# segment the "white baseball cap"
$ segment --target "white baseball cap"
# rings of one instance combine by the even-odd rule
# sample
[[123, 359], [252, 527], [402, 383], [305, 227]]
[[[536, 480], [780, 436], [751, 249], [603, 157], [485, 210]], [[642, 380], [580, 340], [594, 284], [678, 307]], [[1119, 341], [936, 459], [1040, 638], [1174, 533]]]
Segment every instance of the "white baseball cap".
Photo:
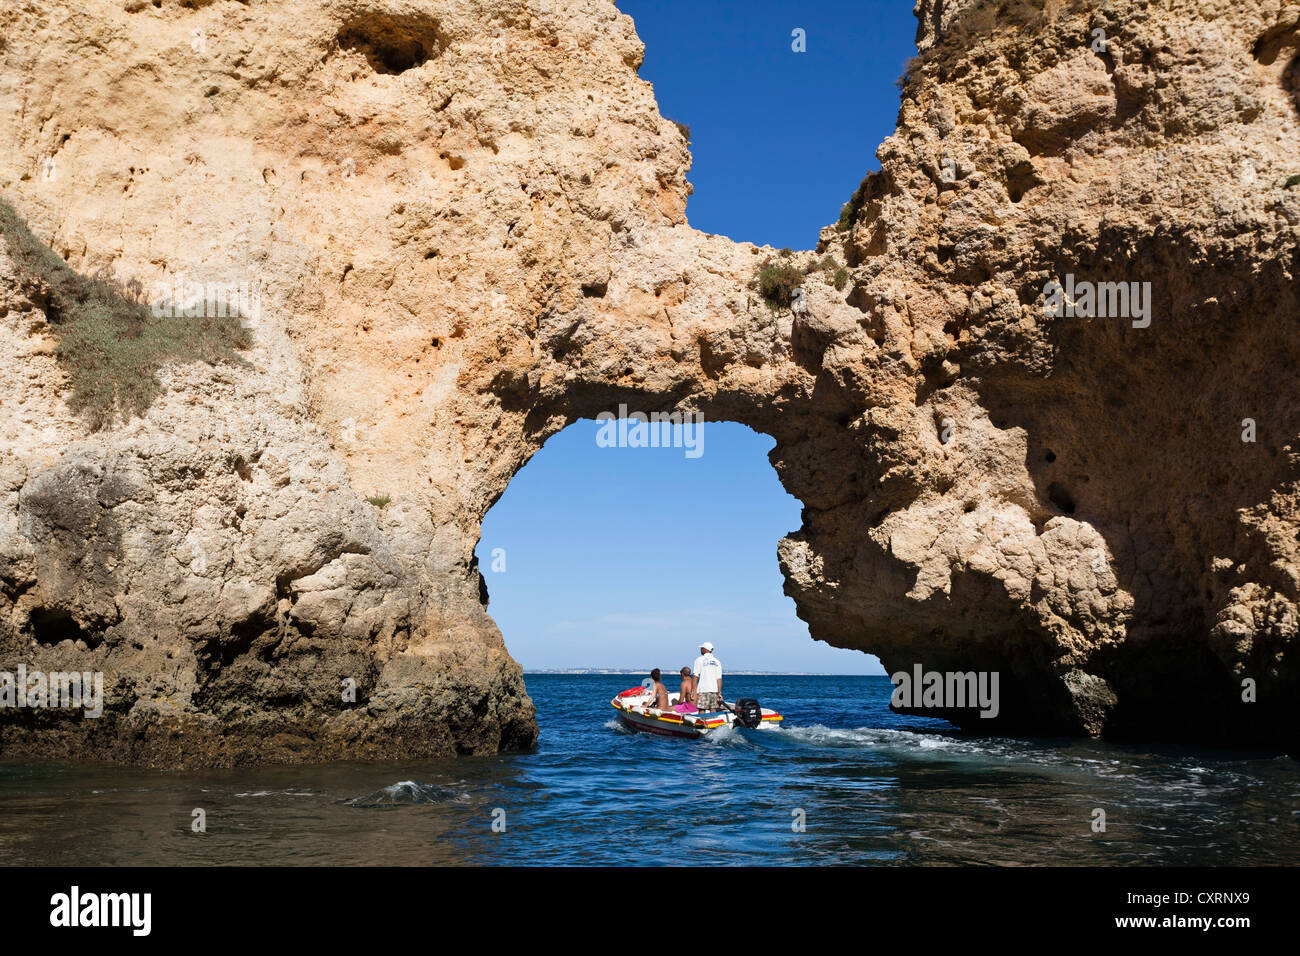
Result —
[[701, 648], [711, 653], [715, 649], [712, 643], [707, 641], [700, 644]]

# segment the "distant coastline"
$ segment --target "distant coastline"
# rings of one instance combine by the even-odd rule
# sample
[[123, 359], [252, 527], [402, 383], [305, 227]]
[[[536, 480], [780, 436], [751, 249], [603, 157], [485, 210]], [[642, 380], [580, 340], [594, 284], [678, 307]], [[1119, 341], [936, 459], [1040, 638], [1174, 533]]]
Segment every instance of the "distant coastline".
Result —
[[[652, 669], [648, 667], [643, 669], [633, 668], [550, 668], [524, 669], [523, 674], [592, 675], [646, 675]], [[728, 670], [727, 673], [734, 676], [784, 676], [815, 677], [884, 676], [867, 674], [836, 674], [824, 672], [777, 671], [755, 670]]]

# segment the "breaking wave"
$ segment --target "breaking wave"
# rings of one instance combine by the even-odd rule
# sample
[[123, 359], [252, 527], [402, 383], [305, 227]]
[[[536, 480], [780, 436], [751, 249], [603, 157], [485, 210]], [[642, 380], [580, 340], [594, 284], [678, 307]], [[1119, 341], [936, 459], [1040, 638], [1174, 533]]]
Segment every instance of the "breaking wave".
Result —
[[317, 796], [319, 792], [314, 790], [294, 789], [281, 789], [279, 790], [262, 790], [242, 792], [233, 795], [237, 798], [257, 798], [271, 796], [289, 796], [306, 797]]
[[469, 794], [434, 785], [422, 784], [409, 780], [399, 782], [381, 789], [364, 797], [358, 797], [343, 801], [346, 806], [367, 809], [378, 809], [417, 805], [456, 803], [462, 803], [469, 800]]

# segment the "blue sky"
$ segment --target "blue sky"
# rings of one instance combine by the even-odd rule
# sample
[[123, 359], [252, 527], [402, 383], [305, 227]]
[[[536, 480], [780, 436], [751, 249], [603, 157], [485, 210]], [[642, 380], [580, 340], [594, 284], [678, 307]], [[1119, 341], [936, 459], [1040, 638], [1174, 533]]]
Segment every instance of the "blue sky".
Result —
[[[913, 0], [821, 0], [812, 3], [768, 0], [617, 0], [618, 9], [632, 16], [647, 52], [639, 75], [653, 83], [661, 113], [691, 127], [693, 164], [688, 178], [695, 188], [686, 212], [695, 229], [776, 247], [813, 248], [820, 228], [837, 220], [841, 209], [868, 171], [879, 169], [874, 150], [895, 128], [899, 99], [894, 83], [916, 51]], [[794, 29], [805, 30], [806, 53], [792, 52]]]
[[[477, 554], [489, 588], [490, 612], [504, 633], [509, 650], [525, 668], [613, 667], [678, 669], [694, 660], [700, 640], [713, 640], [727, 669], [845, 673], [884, 673], [874, 657], [813, 642], [782, 588], [775, 548], [779, 537], [800, 527], [800, 503], [783, 490], [766, 456], [774, 440], [735, 423], [706, 423], [702, 456], [692, 458], [678, 448], [608, 448], [597, 445], [597, 423], [582, 420], [555, 436], [514, 479], [485, 521]], [[692, 129], [689, 218], [695, 228], [778, 247], [811, 248], [867, 172], [878, 168], [874, 150], [893, 130], [899, 103], [894, 82], [915, 50], [911, 0], [797, 3], [762, 0], [618, 0], [619, 9], [632, 15], [648, 51], [640, 75], [653, 83], [661, 111]], [[794, 29], [805, 30], [807, 53], [791, 50]]]

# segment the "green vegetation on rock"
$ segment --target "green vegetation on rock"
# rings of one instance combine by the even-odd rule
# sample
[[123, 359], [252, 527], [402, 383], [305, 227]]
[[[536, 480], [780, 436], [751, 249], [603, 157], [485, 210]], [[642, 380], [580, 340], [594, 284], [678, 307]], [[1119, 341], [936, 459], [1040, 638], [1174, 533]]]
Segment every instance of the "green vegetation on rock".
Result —
[[861, 181], [861, 182], [851, 197], [842, 207], [840, 216], [836, 226], [839, 231], [846, 231], [851, 228], [866, 200], [870, 175]]
[[160, 390], [156, 372], [167, 362], [242, 362], [235, 350], [248, 347], [251, 339], [237, 317], [154, 316], [137, 281], [123, 284], [107, 273], [88, 278], [72, 269], [66, 261], [36, 237], [9, 203], [0, 200], [0, 230], [29, 297], [43, 310], [58, 339], [57, 358], [70, 377], [69, 406], [96, 431], [145, 412]]
[[793, 290], [801, 285], [804, 277], [803, 273], [797, 268], [787, 263], [774, 263], [770, 259], [759, 269], [758, 280], [759, 292], [771, 308], [787, 308], [791, 306]]

